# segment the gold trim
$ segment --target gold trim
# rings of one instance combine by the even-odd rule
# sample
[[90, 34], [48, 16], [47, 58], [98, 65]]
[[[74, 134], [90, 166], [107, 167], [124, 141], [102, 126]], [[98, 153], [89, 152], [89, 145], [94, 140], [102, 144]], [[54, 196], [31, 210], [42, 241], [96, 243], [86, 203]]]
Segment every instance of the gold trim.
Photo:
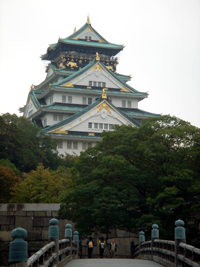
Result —
[[98, 52], [96, 52], [96, 61], [100, 61], [100, 58]]
[[62, 128], [64, 128], [64, 126], [60, 128], [49, 132], [51, 133], [55, 133], [64, 134], [68, 134], [68, 131]]
[[107, 99], [107, 94], [106, 96], [105, 90], [109, 90], [107, 88], [103, 88], [102, 91], [102, 99]]
[[76, 31], [76, 26], [74, 29], [74, 34]]
[[109, 70], [113, 71], [113, 67], [111, 66], [106, 66]]
[[85, 31], [89, 31], [92, 32], [92, 31], [88, 26]]
[[32, 84], [29, 90], [30, 93], [34, 88], [34, 85]]
[[87, 24], [91, 24], [90, 21], [89, 14], [87, 17]]
[[62, 85], [65, 87], [74, 87], [74, 83], [73, 85], [72, 82], [69, 82], [69, 83]]
[[95, 133], [88, 133], [88, 136], [95, 136]]
[[103, 41], [101, 40], [97, 41], [100, 43], [103, 43]]
[[87, 89], [92, 89], [92, 87], [88, 86]]
[[97, 68], [98, 69], [102, 72], [103, 72], [103, 68], [97, 63], [92, 69], [94, 72]]
[[104, 102], [98, 105], [98, 106], [94, 108], [95, 109], [93, 110], [98, 109], [97, 112], [98, 114], [102, 109], [106, 109], [110, 114], [112, 114], [111, 110], [114, 111], [114, 109], [109, 106], [108, 105], [108, 104]]
[[74, 40], [78, 40], [78, 37], [73, 37], [75, 38], [71, 38]]
[[70, 127], [72, 127], [72, 124], [70, 124]]
[[89, 116], [91, 116], [91, 113], [89, 113]]
[[127, 92], [131, 92], [131, 91], [124, 87], [120, 88], [121, 90], [119, 91]]

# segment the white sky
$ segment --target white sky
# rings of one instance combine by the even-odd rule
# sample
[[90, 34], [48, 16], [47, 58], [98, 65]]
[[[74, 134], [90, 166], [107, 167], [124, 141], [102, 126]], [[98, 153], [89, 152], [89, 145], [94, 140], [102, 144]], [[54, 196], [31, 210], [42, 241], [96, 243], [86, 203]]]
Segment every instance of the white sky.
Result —
[[117, 71], [122, 74], [132, 75], [132, 80], [128, 83], [137, 90], [143, 92], [149, 92], [149, 98], [139, 102], [139, 108], [150, 112], [174, 115], [189, 122], [193, 125], [200, 127], [200, 0], [126, 0], [122, 1], [116, 0], [87, 1], [79, 0], [0, 0], [0, 114], [6, 112], [19, 114], [18, 109], [26, 104], [27, 97], [31, 84], [38, 85], [45, 79], [44, 63], [40, 59], [41, 54], [45, 54], [49, 43], [56, 43], [59, 37], [64, 38], [73, 33], [75, 26], [77, 30], [85, 24], [89, 13], [92, 26], [109, 42], [126, 45], [124, 49], [120, 54], [120, 59]]

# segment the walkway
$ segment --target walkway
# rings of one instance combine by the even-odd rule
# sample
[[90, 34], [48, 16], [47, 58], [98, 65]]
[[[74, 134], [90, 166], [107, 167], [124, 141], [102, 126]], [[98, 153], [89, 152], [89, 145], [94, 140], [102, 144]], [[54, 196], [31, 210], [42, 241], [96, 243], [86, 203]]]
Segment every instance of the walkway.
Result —
[[160, 267], [163, 266], [155, 262], [146, 260], [130, 259], [79, 259], [71, 261], [66, 265], [63, 267]]

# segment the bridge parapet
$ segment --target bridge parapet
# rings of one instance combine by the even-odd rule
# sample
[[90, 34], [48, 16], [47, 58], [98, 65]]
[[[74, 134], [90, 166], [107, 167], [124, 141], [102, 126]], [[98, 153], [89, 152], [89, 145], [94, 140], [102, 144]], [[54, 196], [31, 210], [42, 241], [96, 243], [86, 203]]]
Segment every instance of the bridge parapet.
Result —
[[140, 241], [139, 246], [136, 247], [133, 254], [133, 258], [140, 256], [140, 258], [145, 259], [152, 260], [161, 264], [167, 267], [176, 267], [180, 266], [189, 267], [200, 267], [200, 249], [194, 247], [185, 243], [186, 241], [185, 229], [183, 226], [184, 222], [180, 220], [175, 222], [176, 227], [175, 230], [175, 241], [169, 240], [162, 240], [158, 239], [160, 234], [157, 231], [157, 238], [155, 238], [155, 231], [153, 231], [156, 228], [155, 225], [152, 226], [153, 228], [151, 237], [151, 241], [145, 241], [144, 232], [140, 232], [140, 236], [143, 236], [138, 240]]
[[[20, 237], [20, 242], [19, 246], [15, 246], [15, 240], [10, 243], [9, 260], [10, 266], [15, 267], [36, 267], [40, 266], [45, 267], [51, 267], [55, 265], [61, 267], [65, 265], [69, 261], [73, 259], [78, 257], [79, 251], [79, 234], [76, 230], [74, 233], [74, 239], [72, 242], [72, 233], [70, 233], [70, 237], [65, 239], [59, 240], [59, 234], [58, 219], [51, 219], [48, 234], [49, 239], [49, 243], [42, 248], [31, 256], [32, 257], [27, 258], [28, 252], [28, 247], [24, 245], [25, 241], [22, 239], [26, 237], [25, 235], [21, 236], [16, 236], [15, 232], [26, 232], [26, 230], [22, 228], [18, 229], [18, 228], [13, 230], [12, 238]], [[23, 257], [19, 257], [16, 255], [23, 255]], [[68, 223], [67, 227], [72, 228]], [[65, 234], [65, 237], [68, 237], [68, 234]], [[24, 246], [20, 246], [21, 243]]]

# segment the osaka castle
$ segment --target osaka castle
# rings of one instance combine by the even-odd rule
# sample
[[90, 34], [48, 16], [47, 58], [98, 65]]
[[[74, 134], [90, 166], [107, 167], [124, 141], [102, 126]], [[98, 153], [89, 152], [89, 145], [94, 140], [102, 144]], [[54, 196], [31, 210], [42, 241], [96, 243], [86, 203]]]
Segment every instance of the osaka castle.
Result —
[[118, 63], [117, 54], [124, 49], [124, 46], [108, 42], [93, 28], [88, 17], [86, 23], [78, 30], [64, 39], [59, 38], [57, 42], [49, 45], [45, 54], [41, 56], [41, 60], [50, 61], [46, 69], [46, 78], [38, 85], [32, 85], [29, 92], [26, 105], [20, 110], [26, 118], [41, 127], [44, 133], [58, 140], [58, 151], [60, 155], [65, 155], [65, 153], [78, 155], [89, 147], [94, 146], [101, 140], [101, 133], [104, 131], [112, 131], [114, 125], [130, 125], [133, 127], [139, 127], [142, 119], [159, 115], [144, 111], [138, 108], [138, 102], [148, 97], [148, 93], [138, 91], [126, 83], [131, 80], [131, 76], [117, 73], [117, 67]]

